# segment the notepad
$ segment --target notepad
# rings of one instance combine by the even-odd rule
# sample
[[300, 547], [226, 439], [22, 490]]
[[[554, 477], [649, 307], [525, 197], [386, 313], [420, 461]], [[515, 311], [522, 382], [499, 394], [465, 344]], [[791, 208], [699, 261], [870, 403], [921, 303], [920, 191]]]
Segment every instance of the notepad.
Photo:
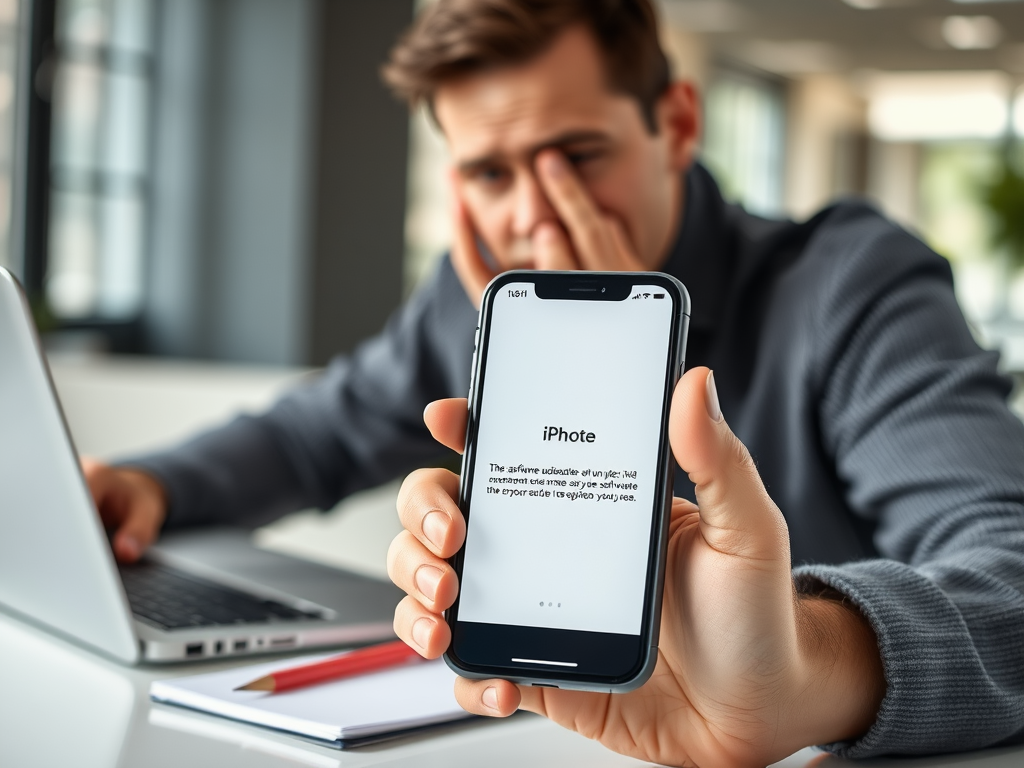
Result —
[[237, 691], [233, 689], [274, 671], [320, 660], [334, 654], [326, 654], [154, 682], [149, 690], [153, 701], [171, 704], [285, 732], [329, 746], [346, 748], [405, 734], [416, 729], [470, 717], [455, 701], [453, 687], [456, 676], [442, 661], [412, 663], [382, 671], [276, 694], [254, 691]]

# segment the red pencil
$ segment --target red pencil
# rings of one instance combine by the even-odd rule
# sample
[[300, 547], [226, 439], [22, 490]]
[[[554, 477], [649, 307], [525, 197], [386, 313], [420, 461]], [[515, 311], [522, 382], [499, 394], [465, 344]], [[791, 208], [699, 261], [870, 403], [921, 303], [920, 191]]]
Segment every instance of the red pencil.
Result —
[[418, 653], [399, 640], [359, 649], [340, 656], [330, 658], [317, 662], [277, 671], [234, 689], [240, 690], [280, 692], [392, 667], [413, 659], [421, 659]]

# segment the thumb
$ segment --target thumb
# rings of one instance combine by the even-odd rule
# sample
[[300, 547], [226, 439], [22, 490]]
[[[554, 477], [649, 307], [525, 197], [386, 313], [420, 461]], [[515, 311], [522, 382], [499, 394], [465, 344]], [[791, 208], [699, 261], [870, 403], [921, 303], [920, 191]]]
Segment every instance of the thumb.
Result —
[[713, 374], [708, 368], [698, 367], [687, 372], [680, 380], [674, 392], [670, 421], [670, 439], [675, 459], [694, 484], [700, 515], [702, 535], [710, 546], [725, 554], [756, 559], [776, 559], [784, 553], [788, 561], [788, 531], [783, 516], [768, 494], [747, 449], [732, 432], [722, 416]]

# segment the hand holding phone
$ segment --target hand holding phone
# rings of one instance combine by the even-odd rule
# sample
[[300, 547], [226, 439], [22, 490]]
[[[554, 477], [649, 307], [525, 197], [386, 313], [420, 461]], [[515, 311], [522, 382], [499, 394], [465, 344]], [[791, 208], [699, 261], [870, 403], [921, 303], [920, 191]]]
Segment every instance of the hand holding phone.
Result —
[[[621, 694], [569, 691], [515, 684], [506, 679], [458, 679], [454, 692], [462, 707], [478, 715], [505, 716], [519, 709], [535, 712], [623, 754], [666, 765], [766, 765], [807, 746], [857, 738], [873, 723], [885, 687], [873, 632], [854, 607], [795, 594], [790, 573], [788, 533], [784, 519], [768, 495], [748, 454], [722, 417], [712, 376], [706, 367], [689, 370], [676, 387], [671, 407], [670, 436], [675, 459], [694, 481], [700, 508], [679, 498], [672, 503], [658, 664], [650, 680], [641, 689]], [[448, 559], [463, 546], [466, 527], [457, 503], [460, 477], [443, 469], [423, 469], [410, 474], [399, 493], [398, 512], [405, 529], [394, 541], [387, 560], [392, 580], [408, 594], [395, 610], [396, 633], [427, 658], [437, 658], [449, 647], [452, 634], [441, 614], [454, 600], [459, 585]], [[466, 400], [437, 401], [426, 409], [425, 420], [436, 440], [462, 452], [466, 430]]]

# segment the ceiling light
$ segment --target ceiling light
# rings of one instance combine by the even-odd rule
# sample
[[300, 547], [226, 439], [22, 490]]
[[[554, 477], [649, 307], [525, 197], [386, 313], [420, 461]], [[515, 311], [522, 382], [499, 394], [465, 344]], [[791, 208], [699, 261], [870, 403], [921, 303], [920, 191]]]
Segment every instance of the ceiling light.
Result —
[[996, 47], [1002, 38], [1002, 29], [998, 22], [990, 16], [968, 16], [954, 15], [944, 19], [941, 26], [942, 37], [951, 47], [961, 50], [977, 50], [990, 49]]
[[866, 88], [869, 102], [868, 119], [871, 135], [886, 141], [922, 141], [982, 138], [989, 139], [998, 138], [1005, 134], [1008, 118], [1008, 99], [1010, 80], [1003, 72], [879, 73], [870, 77]]

